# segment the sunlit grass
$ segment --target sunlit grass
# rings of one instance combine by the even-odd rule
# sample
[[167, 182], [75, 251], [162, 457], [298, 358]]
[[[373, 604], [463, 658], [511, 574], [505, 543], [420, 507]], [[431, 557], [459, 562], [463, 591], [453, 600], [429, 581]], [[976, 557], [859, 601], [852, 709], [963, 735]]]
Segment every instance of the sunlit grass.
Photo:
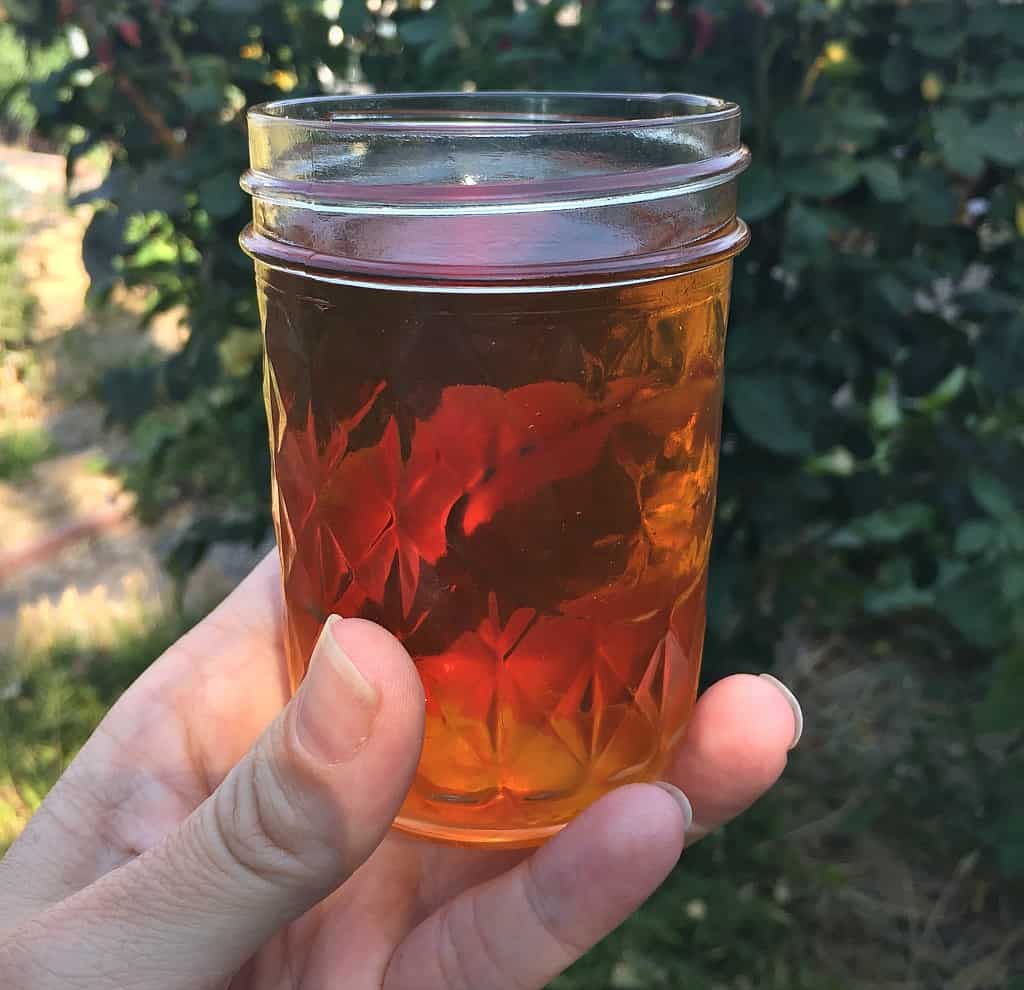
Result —
[[52, 440], [44, 429], [35, 427], [12, 429], [0, 429], [0, 481], [17, 480], [26, 476], [36, 464], [50, 455], [53, 450]]
[[149, 615], [146, 622], [126, 621], [99, 637], [69, 633], [49, 640], [44, 647], [0, 657], [0, 855], [5, 850], [119, 695], [172, 643], [192, 624], [192, 619], [169, 610]]

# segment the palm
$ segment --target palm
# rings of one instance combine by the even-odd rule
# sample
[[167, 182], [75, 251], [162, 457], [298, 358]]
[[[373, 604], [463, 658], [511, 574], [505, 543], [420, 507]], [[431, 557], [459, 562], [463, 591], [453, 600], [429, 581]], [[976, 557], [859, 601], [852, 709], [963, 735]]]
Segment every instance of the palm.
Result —
[[378, 986], [396, 949], [415, 926], [459, 892], [523, 859], [524, 853], [488, 853], [465, 849], [434, 847], [394, 833], [387, 838], [363, 869], [344, 887], [278, 935], [260, 951], [231, 984], [233, 990], [279, 990], [283, 987], [331, 986], [331, 978], [344, 970], [356, 987]]

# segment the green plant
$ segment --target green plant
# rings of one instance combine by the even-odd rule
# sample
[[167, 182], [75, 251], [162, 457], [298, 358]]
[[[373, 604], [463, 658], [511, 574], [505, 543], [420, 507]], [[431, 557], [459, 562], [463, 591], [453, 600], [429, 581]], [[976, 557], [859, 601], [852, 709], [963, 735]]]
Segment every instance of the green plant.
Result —
[[0, 480], [12, 480], [23, 476], [28, 473], [35, 464], [46, 457], [52, 450], [52, 443], [45, 431], [35, 428], [0, 430]]
[[157, 615], [139, 627], [126, 628], [109, 646], [89, 647], [69, 636], [38, 654], [16, 658], [0, 656], [0, 856], [119, 695], [166, 648], [192, 625], [188, 617], [169, 612]]
[[[755, 164], [742, 181], [740, 211], [753, 225], [753, 243], [736, 267], [710, 628], [734, 662], [761, 662], [781, 619], [801, 611], [834, 628], [863, 620], [880, 632], [896, 625], [941, 637], [985, 675], [990, 699], [978, 708], [979, 727], [1020, 732], [1020, 717], [1000, 703], [1020, 680], [1024, 574], [1024, 457], [1024, 7], [1012, 3], [845, 0], [729, 0], [720, 4], [610, 0], [544, 4], [532, 0], [348, 1], [78, 0], [7, 3], [10, 19], [33, 46], [52, 44], [61, 21], [79, 31], [89, 48], [31, 89], [41, 133], [75, 136], [68, 161], [103, 143], [114, 161], [105, 182], [86, 198], [97, 208], [84, 245], [94, 299], [103, 299], [117, 282], [148, 288], [153, 312], [184, 303], [192, 326], [187, 345], [163, 362], [114, 372], [105, 383], [111, 413], [134, 426], [138, 458], [133, 481], [150, 516], [182, 496], [201, 496], [209, 511], [172, 556], [182, 573], [223, 535], [258, 537], [267, 525], [267, 458], [257, 369], [245, 344], [258, 329], [250, 267], [234, 242], [248, 211], [235, 180], [246, 164], [243, 107], [267, 99], [370, 84], [380, 89], [486, 88], [689, 89], [729, 96], [742, 104]], [[1010, 830], [991, 833], [994, 852], [1004, 851]]]
[[37, 113], [29, 95], [28, 88], [32, 82], [46, 77], [67, 59], [68, 53], [63, 39], [58, 39], [51, 45], [30, 47], [10, 23], [0, 23], [0, 134], [7, 140], [22, 140], [31, 132], [37, 120]]

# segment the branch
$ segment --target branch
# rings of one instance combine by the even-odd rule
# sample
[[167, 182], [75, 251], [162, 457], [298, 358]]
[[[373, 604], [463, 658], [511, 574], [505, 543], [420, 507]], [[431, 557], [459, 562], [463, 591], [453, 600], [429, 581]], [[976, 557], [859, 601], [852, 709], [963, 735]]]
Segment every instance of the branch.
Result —
[[[131, 79], [116, 70], [113, 64], [113, 57], [111, 53], [107, 66], [117, 85], [151, 129], [172, 158], [180, 160], [184, 153], [184, 147], [177, 139], [161, 113], [152, 104]], [[83, 30], [93, 51], [98, 51], [101, 39], [109, 45], [105, 30], [101, 26], [92, 3], [83, 3], [79, 12]]]
[[179, 142], [159, 111], [153, 106], [130, 78], [119, 73], [115, 73], [114, 77], [118, 87], [127, 97], [167, 150], [169, 155], [176, 160], [180, 160], [184, 153], [184, 145]]

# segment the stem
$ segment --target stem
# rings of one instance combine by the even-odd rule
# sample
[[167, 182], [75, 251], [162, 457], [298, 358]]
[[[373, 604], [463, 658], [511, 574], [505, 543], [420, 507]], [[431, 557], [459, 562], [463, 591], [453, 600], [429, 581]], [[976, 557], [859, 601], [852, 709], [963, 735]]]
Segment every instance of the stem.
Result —
[[[160, 142], [165, 147], [172, 158], [180, 160], [184, 153], [184, 147], [176, 138], [160, 112], [155, 108], [138, 88], [133, 81], [112, 67], [111, 73], [118, 88], [125, 94], [136, 110], [153, 131]], [[83, 3], [80, 9], [82, 27], [91, 49], [95, 50], [97, 39], [105, 35], [91, 3]]]
[[126, 95], [140, 115], [154, 132], [158, 139], [165, 147], [172, 158], [180, 160], [184, 153], [184, 146], [179, 142], [159, 111], [151, 104], [131, 79], [119, 73], [114, 73], [115, 82], [120, 90]]

